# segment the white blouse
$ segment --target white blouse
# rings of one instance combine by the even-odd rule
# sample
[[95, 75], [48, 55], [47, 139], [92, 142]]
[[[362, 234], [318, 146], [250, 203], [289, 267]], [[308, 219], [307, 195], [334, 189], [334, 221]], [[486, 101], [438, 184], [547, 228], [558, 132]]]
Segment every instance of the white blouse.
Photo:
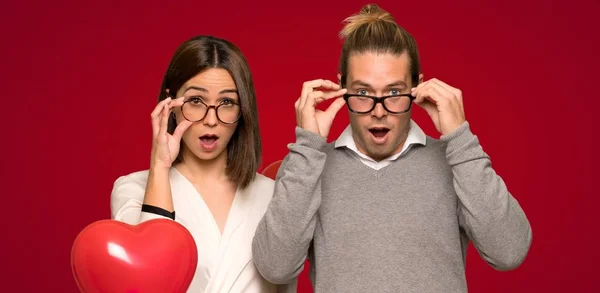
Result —
[[[174, 208], [176, 213], [175, 220], [187, 228], [195, 240], [198, 251], [198, 262], [196, 272], [187, 292], [209, 293], [242, 292], [247, 293], [279, 292], [292, 293], [296, 292], [297, 280], [288, 285], [274, 285], [265, 280], [254, 266], [252, 259], [252, 240], [258, 223], [264, 214], [273, 194], [274, 180], [259, 174], [247, 188], [237, 190], [222, 235], [210, 211], [195, 187], [175, 168], [171, 168], [169, 175]], [[133, 224], [156, 218], [167, 218], [156, 214], [141, 212], [148, 174], [148, 169], [120, 177], [115, 181], [111, 197], [111, 219]]]

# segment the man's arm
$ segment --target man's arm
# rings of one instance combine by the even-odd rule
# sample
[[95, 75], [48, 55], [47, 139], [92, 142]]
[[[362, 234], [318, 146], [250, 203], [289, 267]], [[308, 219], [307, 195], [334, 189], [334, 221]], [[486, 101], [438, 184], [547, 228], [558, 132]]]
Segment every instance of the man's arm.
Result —
[[447, 142], [446, 156], [452, 169], [454, 187], [459, 199], [459, 206], [458, 210], [460, 223], [484, 260], [497, 270], [509, 270], [517, 268], [525, 259], [532, 241], [532, 231], [528, 220], [518, 202], [509, 192], [505, 184], [492, 168], [490, 158], [483, 150], [477, 138], [470, 130], [468, 122], [464, 122], [457, 130], [440, 139]]
[[290, 282], [299, 275], [303, 268], [314, 232], [316, 221], [316, 214], [321, 202], [321, 187], [320, 180], [326, 159], [324, 151], [326, 144], [325, 138], [296, 126], [296, 142], [288, 146], [289, 152], [282, 163], [278, 172], [274, 189], [274, 195], [264, 216], [259, 223], [253, 241], [253, 257], [255, 265], [263, 277], [274, 284], [285, 284]]
[[490, 265], [499, 270], [507, 270], [516, 268], [522, 263], [528, 252], [532, 238], [530, 225], [523, 211], [517, 202], [508, 191], [503, 181], [492, 168], [490, 159], [483, 151], [476, 136], [471, 133], [464, 111], [462, 91], [447, 84], [438, 79], [434, 78], [419, 84], [410, 90], [417, 104], [424, 109], [432, 119], [436, 129], [442, 133], [441, 140], [447, 143], [446, 156], [452, 169], [454, 188], [459, 199], [458, 211], [460, 224], [465, 230], [467, 235], [473, 242], [480, 254]]

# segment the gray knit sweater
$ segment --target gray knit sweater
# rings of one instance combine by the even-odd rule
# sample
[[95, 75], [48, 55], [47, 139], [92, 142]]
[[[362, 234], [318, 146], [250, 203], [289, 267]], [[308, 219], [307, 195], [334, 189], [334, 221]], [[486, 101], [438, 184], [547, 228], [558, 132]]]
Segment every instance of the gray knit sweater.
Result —
[[264, 217], [258, 226], [253, 244], [254, 264], [265, 278], [274, 283], [287, 283], [299, 274], [308, 256], [311, 266], [311, 279], [316, 293], [329, 292], [467, 292], [465, 273], [465, 260], [467, 245], [471, 240], [484, 260], [497, 270], [509, 270], [518, 267], [527, 255], [532, 237], [530, 225], [522, 209], [509, 192], [503, 181], [492, 168], [490, 161], [466, 122], [453, 133], [438, 140], [428, 137], [426, 146], [413, 145], [397, 160], [379, 170], [370, 169], [342, 148], [337, 149], [324, 138], [296, 127], [296, 142], [289, 145], [289, 152], [281, 166], [277, 176], [274, 196]]

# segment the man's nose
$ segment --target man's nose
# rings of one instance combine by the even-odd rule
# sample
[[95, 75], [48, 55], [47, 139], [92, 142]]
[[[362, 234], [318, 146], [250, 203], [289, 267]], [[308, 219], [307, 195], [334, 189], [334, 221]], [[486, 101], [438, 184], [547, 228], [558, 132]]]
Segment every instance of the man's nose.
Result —
[[379, 118], [381, 118], [387, 115], [387, 111], [386, 111], [381, 103], [377, 103], [375, 107], [371, 113], [372, 113], [372, 116]]

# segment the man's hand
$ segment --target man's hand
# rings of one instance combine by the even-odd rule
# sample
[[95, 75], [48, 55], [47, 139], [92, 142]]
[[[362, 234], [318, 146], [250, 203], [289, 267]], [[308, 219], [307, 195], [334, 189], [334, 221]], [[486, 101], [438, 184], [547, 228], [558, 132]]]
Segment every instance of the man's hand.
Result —
[[[303, 84], [301, 95], [299, 99], [295, 102], [297, 125], [302, 128], [327, 138], [334, 118], [337, 112], [344, 106], [345, 102], [340, 96], [346, 93], [347, 89], [340, 89], [340, 85], [328, 80], [317, 79], [317, 80], [308, 81]], [[317, 110], [316, 105], [324, 101], [335, 97], [339, 97], [325, 111]], [[320, 88], [330, 90], [326, 91], [316, 90]]]
[[462, 93], [459, 89], [454, 88], [443, 82], [435, 78], [420, 84], [411, 90], [412, 95], [416, 98], [415, 103], [424, 109], [428, 113], [435, 125], [436, 129], [444, 135], [448, 135], [457, 129], [465, 120]]

